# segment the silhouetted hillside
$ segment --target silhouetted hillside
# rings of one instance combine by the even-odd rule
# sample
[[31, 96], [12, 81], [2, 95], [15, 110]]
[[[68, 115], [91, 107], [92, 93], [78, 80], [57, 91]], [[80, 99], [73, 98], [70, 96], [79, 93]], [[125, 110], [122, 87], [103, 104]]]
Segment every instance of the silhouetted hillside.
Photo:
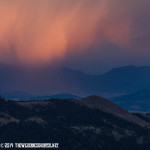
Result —
[[126, 117], [130, 116], [131, 114], [126, 115], [127, 112], [114, 104], [100, 97], [95, 96], [91, 96], [84, 99], [74, 101], [72, 100], [64, 100], [54, 99], [43, 101], [16, 102], [12, 101], [7, 101], [1, 98], [0, 101], [0, 142], [41, 142], [59, 142], [59, 146], [61, 150], [100, 150], [98, 149], [107, 150], [145, 150], [149, 150], [150, 144], [150, 130], [147, 125], [147, 123], [135, 116], [135, 120], [140, 120], [140, 124], [137, 122], [129, 120], [118, 115], [117, 114], [125, 115]]
[[142, 121], [144, 120], [141, 120], [135, 116], [131, 114], [117, 105], [111, 102], [104, 98], [97, 96], [90, 96], [88, 97], [83, 99], [76, 101], [78, 100], [73, 100], [74, 102], [79, 104], [82, 105], [89, 107], [89, 108], [98, 109], [104, 112], [110, 113], [116, 116], [118, 116], [129, 121], [140, 124], [146, 124], [144, 125], [148, 124]]

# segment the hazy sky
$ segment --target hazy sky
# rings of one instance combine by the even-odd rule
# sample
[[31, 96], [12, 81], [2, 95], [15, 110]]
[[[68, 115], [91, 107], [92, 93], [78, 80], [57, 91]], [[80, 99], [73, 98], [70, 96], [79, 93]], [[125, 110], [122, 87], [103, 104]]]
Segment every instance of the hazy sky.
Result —
[[114, 67], [133, 64], [134, 65], [150, 65], [150, 8], [150, 0], [0, 0], [0, 63], [4, 63], [16, 65], [20, 64], [28, 66], [35, 66], [51, 64], [59, 64], [68, 67], [93, 73], [100, 73]]

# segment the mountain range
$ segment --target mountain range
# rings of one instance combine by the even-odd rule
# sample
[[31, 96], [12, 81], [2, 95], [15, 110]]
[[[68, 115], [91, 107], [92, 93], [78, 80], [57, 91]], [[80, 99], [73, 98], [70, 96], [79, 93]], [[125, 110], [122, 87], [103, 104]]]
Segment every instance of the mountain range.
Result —
[[146, 89], [141, 89], [143, 90], [140, 90], [134, 93], [124, 95], [111, 98], [111, 101], [117, 104], [123, 108], [129, 111], [136, 112], [143, 112], [147, 113], [150, 112], [150, 90]]
[[113, 69], [106, 73], [98, 75], [94, 75], [83, 73], [85, 72], [71, 70], [71, 69], [55, 67], [56, 68], [48, 67], [35, 69], [26, 69], [17, 67], [13, 67], [5, 65], [0, 65], [0, 92], [2, 96], [7, 96], [7, 93], [13, 93], [13, 91], [15, 96], [16, 91], [21, 91], [23, 96], [27, 92], [26, 96], [49, 96], [59, 94], [67, 93], [81, 97], [84, 97], [90, 95], [99, 95], [107, 98], [110, 97], [122, 95], [132, 93], [142, 89], [150, 89], [150, 66], [144, 66], [140, 67], [132, 66], [127, 66]]
[[21, 91], [17, 91], [15, 92], [4, 92], [1, 96], [6, 98], [7, 99], [12, 100], [19, 101], [23, 100], [22, 101], [39, 100], [54, 99], [80, 99], [81, 97], [71, 94], [67, 93], [60, 94], [50, 95], [45, 95], [41, 96], [43, 95], [39, 96], [41, 95], [37, 96], [31, 95]]

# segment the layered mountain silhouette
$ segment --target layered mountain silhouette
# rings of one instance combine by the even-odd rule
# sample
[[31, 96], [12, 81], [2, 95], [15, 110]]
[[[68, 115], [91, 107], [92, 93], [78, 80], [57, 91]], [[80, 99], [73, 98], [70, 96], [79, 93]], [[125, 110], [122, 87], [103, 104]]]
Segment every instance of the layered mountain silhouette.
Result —
[[50, 95], [43, 95], [43, 96], [41, 95], [37, 96], [31, 95], [21, 91], [18, 91], [14, 92], [5, 92], [1, 95], [7, 99], [12, 100], [18, 101], [22, 100], [23, 101], [38, 100], [54, 99], [79, 99], [82, 97], [79, 97], [79, 96], [67, 93], [60, 94]]
[[4, 100], [5, 99], [0, 98], [0, 142], [10, 142], [33, 143], [38, 142], [42, 143], [49, 142], [59, 142], [59, 149], [64, 150], [68, 149], [73, 150], [99, 150], [97, 149], [110, 150], [118, 149], [127, 150], [148, 150], [150, 145], [150, 137], [149, 120], [144, 117], [136, 115], [129, 113], [115, 104], [101, 97], [95, 96], [90, 96], [79, 100], [67, 100], [53, 99], [42, 101], [20, 101], [20, 102]]
[[120, 96], [116, 97], [113, 97], [111, 100], [114, 102], [127, 110], [131, 111], [140, 112], [150, 112], [150, 90], [146, 89], [143, 89], [139, 91], [134, 93]]
[[29, 95], [36, 96], [54, 95], [62, 93], [67, 93], [75, 95], [81, 97], [89, 95], [101, 95], [105, 97], [111, 97], [117, 95], [132, 93], [137, 91], [141, 89], [150, 89], [150, 67], [148, 66], [143, 67], [129, 66], [112, 69], [112, 70], [104, 74], [100, 75], [92, 75], [84, 73], [80, 71], [74, 71], [70, 69], [63, 68], [59, 68], [55, 67], [56, 68], [48, 67], [35, 69], [29, 69], [13, 67], [4, 65], [0, 65], [0, 93], [5, 96], [7, 92], [23, 91], [23, 93], [29, 93]]

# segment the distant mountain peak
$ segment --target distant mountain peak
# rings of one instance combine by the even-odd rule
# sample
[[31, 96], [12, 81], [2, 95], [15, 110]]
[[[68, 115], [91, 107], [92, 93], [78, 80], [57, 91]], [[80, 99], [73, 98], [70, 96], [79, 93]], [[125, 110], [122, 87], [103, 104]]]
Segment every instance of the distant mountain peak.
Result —
[[114, 68], [110, 71], [108, 73], [112, 72], [121, 71], [128, 71], [132, 70], [132, 71], [136, 69], [141, 68], [133, 65], [129, 65], [127, 66], [126, 66]]
[[136, 91], [138, 92], [134, 92], [132, 93], [119, 96], [113, 97], [112, 100], [114, 102], [127, 110], [134, 112], [142, 112], [149, 113], [150, 111], [150, 90], [148, 89], [142, 89], [140, 90]]

